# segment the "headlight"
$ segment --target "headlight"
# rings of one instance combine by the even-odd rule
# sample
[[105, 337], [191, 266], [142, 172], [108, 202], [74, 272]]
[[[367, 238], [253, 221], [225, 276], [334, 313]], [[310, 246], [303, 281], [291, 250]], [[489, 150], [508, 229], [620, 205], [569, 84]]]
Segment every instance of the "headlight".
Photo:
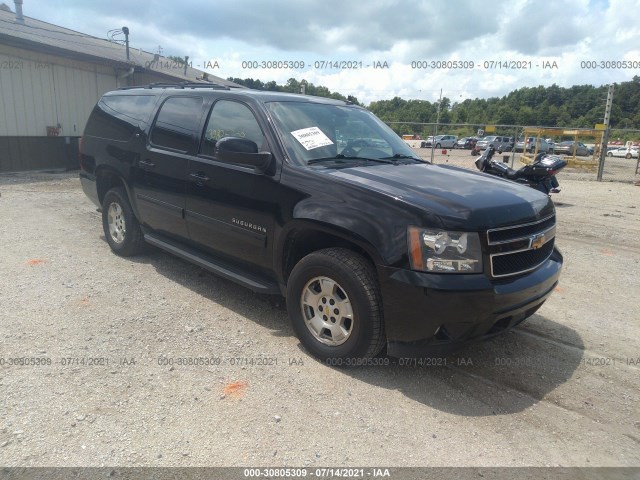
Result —
[[415, 227], [408, 227], [408, 244], [411, 269], [437, 273], [482, 273], [482, 254], [478, 233], [445, 231], [437, 229], [427, 229]]

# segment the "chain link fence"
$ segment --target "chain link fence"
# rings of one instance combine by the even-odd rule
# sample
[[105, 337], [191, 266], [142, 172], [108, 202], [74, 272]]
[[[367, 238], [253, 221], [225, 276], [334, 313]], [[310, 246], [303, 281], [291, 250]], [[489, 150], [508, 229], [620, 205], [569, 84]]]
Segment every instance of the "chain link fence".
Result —
[[[469, 146], [465, 147], [436, 146], [436, 142], [429, 142], [430, 138], [440, 135], [454, 135], [459, 138], [468, 137], [495, 136], [508, 137], [516, 141], [524, 139], [525, 128], [529, 131], [531, 127], [516, 125], [445, 124], [413, 122], [387, 122], [414, 150], [422, 158], [437, 164], [448, 164], [471, 169], [475, 169], [474, 161], [476, 157]], [[638, 146], [640, 142], [640, 130], [611, 130], [610, 140], [604, 160], [602, 181], [633, 182], [640, 181], [640, 160], [638, 156]], [[569, 160], [569, 165], [559, 174], [559, 178], [570, 178], [584, 180], [598, 180], [598, 171], [600, 160], [600, 138], [578, 137], [572, 134], [551, 136], [554, 146], [565, 140], [577, 141], [584, 144], [589, 150], [587, 155], [561, 155]], [[507, 163], [513, 168], [519, 168], [524, 165], [522, 151], [510, 151], [494, 157]], [[558, 132], [575, 132], [581, 129], [558, 127]], [[628, 143], [637, 145], [634, 149], [628, 147]]]

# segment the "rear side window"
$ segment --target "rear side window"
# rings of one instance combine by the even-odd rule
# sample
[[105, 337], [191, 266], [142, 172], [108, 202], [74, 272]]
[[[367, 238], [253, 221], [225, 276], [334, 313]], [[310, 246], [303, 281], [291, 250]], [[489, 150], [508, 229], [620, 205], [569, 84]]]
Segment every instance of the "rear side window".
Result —
[[180, 96], [178, 97], [170, 97], [162, 104], [151, 133], [151, 143], [157, 146], [185, 152], [191, 150], [194, 143], [194, 139], [198, 137], [198, 128], [202, 113], [203, 97], [194, 97]]
[[112, 95], [102, 97], [94, 109], [85, 129], [85, 135], [111, 139], [117, 141], [128, 141], [138, 129], [144, 129], [148, 121], [155, 103], [155, 95]]

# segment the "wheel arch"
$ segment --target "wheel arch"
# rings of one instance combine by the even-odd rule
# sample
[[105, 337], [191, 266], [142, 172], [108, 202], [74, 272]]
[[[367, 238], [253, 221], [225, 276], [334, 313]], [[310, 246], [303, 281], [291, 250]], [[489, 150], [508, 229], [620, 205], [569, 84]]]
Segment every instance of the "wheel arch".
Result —
[[279, 275], [284, 285], [286, 285], [291, 272], [296, 264], [303, 258], [313, 252], [327, 248], [343, 248], [351, 250], [361, 255], [370, 262], [376, 271], [376, 265], [383, 263], [382, 258], [374, 245], [363, 238], [351, 232], [346, 231], [339, 227], [312, 220], [296, 220], [283, 233], [277, 255], [279, 270]]
[[129, 190], [124, 179], [119, 172], [107, 166], [102, 166], [97, 168], [95, 173], [98, 198], [101, 205], [107, 192], [113, 188], [122, 187], [126, 190], [128, 196], [129, 194]]

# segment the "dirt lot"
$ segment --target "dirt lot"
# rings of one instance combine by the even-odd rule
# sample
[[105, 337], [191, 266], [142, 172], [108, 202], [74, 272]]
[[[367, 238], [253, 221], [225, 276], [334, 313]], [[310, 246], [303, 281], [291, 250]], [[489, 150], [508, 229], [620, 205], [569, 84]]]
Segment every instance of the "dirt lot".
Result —
[[[99, 214], [81, 191], [76, 173], [62, 175], [26, 174], [0, 177], [0, 458], [3, 466], [351, 466], [640, 466], [640, 298], [640, 187], [627, 183], [602, 183], [561, 178], [563, 190], [557, 198], [558, 244], [566, 258], [560, 287], [540, 311], [522, 326], [501, 337], [450, 356], [445, 365], [416, 367], [394, 365], [342, 370], [322, 365], [306, 355], [293, 335], [284, 309], [276, 300], [256, 295], [156, 249], [134, 260], [112, 255], [103, 237]], [[190, 359], [210, 365], [179, 365], [180, 359]]]

